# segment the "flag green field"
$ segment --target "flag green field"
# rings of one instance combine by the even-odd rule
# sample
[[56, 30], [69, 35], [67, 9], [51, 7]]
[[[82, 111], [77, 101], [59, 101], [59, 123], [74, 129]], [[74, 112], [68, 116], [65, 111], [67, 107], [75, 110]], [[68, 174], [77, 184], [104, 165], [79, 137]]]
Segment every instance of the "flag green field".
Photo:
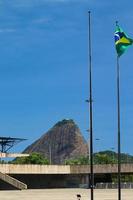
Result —
[[133, 39], [129, 38], [125, 32], [117, 25], [116, 27], [115, 34], [115, 43], [117, 54], [119, 57], [128, 49], [128, 47], [132, 45], [133, 43]]

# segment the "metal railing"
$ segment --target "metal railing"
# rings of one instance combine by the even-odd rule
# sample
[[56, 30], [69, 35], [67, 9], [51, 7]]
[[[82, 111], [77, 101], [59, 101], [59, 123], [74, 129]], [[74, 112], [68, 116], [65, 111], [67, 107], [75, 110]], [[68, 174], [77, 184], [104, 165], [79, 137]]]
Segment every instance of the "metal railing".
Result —
[[[98, 189], [114, 189], [118, 188], [118, 184], [116, 183], [97, 183], [95, 188]], [[132, 189], [133, 187], [133, 182], [124, 182], [122, 183], [121, 184], [121, 188], [124, 189]]]

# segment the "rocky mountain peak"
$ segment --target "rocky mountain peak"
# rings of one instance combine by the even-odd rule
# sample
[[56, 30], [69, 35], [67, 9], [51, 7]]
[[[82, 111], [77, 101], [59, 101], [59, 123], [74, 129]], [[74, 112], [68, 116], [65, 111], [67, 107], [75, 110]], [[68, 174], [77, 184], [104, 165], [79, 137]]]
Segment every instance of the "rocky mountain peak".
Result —
[[75, 158], [83, 155], [86, 156], [88, 155], [88, 148], [87, 144], [84, 139], [78, 127], [72, 119], [64, 119], [64, 120], [57, 122], [48, 132], [44, 134], [36, 141], [27, 148], [24, 152], [30, 153], [34, 152], [38, 152], [42, 154], [50, 160], [51, 160], [52, 164], [64, 164], [65, 160]]

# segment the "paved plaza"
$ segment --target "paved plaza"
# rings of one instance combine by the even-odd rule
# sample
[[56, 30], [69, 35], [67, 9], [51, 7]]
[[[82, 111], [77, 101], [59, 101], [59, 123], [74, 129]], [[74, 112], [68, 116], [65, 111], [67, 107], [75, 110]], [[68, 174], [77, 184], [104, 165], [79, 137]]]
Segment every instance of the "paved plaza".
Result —
[[[84, 189], [44, 189], [42, 190], [35, 190], [11, 191], [0, 191], [0, 199], [3, 200], [43, 200], [77, 200], [76, 194], [80, 194], [81, 196], [81, 200], [90, 200], [90, 190]], [[98, 189], [94, 191], [95, 195], [93, 196], [95, 197], [94, 200], [116, 200], [118, 199], [117, 194], [117, 190], [112, 189], [108, 190], [104, 190]], [[131, 188], [130, 190], [126, 189], [124, 190], [122, 190], [122, 200], [133, 200], [133, 191]]]

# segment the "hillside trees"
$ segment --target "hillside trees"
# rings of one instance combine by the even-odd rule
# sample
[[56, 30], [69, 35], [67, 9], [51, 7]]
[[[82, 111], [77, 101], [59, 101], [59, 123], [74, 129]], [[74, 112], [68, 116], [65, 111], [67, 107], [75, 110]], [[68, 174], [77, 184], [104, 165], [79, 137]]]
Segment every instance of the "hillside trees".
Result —
[[49, 163], [49, 162], [47, 158], [43, 158], [45, 157], [39, 153], [34, 152], [34, 154], [33, 152], [30, 156], [26, 157], [23, 157], [17, 158], [9, 163], [16, 164], [40, 164], [45, 165], [43, 164], [48, 165]]

